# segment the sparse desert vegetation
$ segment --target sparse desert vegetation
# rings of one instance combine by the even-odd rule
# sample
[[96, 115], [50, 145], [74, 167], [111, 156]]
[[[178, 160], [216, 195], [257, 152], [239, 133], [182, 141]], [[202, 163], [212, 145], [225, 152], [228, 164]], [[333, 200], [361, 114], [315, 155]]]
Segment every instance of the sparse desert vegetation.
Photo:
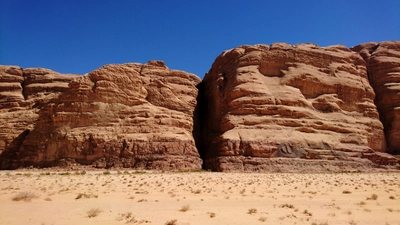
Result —
[[373, 217], [385, 224], [397, 224], [400, 211], [400, 177], [398, 173], [327, 173], [323, 174], [267, 173], [243, 173], [179, 172], [146, 171], [80, 170], [76, 171], [0, 171], [0, 218], [7, 224], [13, 225], [30, 223], [63, 225], [74, 224], [104, 225], [109, 224], [162, 224], [189, 225], [204, 224], [205, 219], [210, 224], [323, 224], [377, 224], [367, 219]]
[[98, 216], [100, 212], [101, 212], [103, 211], [98, 208], [93, 208], [88, 211], [87, 212], [87, 216], [88, 218], [92, 218]]
[[37, 198], [36, 194], [33, 193], [28, 191], [24, 191], [26, 192], [20, 192], [13, 197], [12, 198], [13, 201], [30, 201], [35, 198]]

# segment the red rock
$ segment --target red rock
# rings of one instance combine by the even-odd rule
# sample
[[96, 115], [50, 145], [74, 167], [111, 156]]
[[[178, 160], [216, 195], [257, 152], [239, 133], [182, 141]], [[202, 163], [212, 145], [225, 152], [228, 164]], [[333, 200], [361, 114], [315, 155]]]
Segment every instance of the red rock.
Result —
[[34, 128], [25, 138], [17, 153], [17, 160], [8, 164], [11, 169], [23, 165], [46, 166], [54, 166], [74, 163], [86, 165], [92, 165], [99, 168], [122, 167], [144, 169], [200, 169], [202, 164], [192, 135], [194, 110], [196, 105], [197, 91], [196, 85], [201, 81], [197, 76], [181, 71], [169, 70], [162, 61], [152, 61], [144, 65], [132, 63], [117, 65], [107, 65], [69, 82], [67, 89], [44, 105], [38, 113], [39, 117]]
[[16, 66], [0, 66], [0, 169], [10, 169], [35, 166], [40, 167], [55, 166], [88, 165], [100, 168], [118, 167], [167, 170], [176, 169], [202, 169], [202, 157], [205, 161], [204, 168], [220, 171], [365, 171], [374, 166], [399, 165], [399, 160], [387, 153], [398, 153], [400, 144], [399, 97], [400, 57], [399, 42], [365, 43], [350, 49], [340, 45], [322, 48], [313, 44], [289, 45], [281, 42], [270, 45], [241, 46], [224, 52], [216, 60], [202, 82], [197, 76], [181, 71], [168, 69], [162, 61], [151, 61], [146, 64], [131, 63], [104, 66], [83, 76], [61, 74], [47, 69], [37, 68], [22, 69]]
[[40, 107], [51, 99], [57, 96], [68, 88], [68, 82], [77, 76], [75, 75], [63, 75], [53, 71], [46, 69], [37, 68], [33, 69], [23, 69], [17, 66], [0, 66], [0, 168], [7, 168], [6, 161], [18, 161], [15, 154], [30, 131], [34, 129]]
[[[292, 46], [281, 42], [270, 45], [241, 46], [224, 52], [217, 58], [204, 79], [205, 111], [202, 142], [206, 144], [200, 148], [205, 150], [205, 167], [220, 171], [245, 170], [244, 159], [250, 157], [260, 160], [277, 157], [336, 160], [351, 160], [386, 150], [383, 127], [374, 103], [375, 94], [369, 83], [365, 61], [356, 53], [341, 45], [322, 48], [312, 44], [303, 44]], [[236, 160], [226, 160], [226, 158], [236, 157]]]
[[367, 43], [354, 47], [353, 50], [360, 52], [367, 63], [369, 77], [370, 82], [376, 93], [376, 98], [375, 102], [380, 113], [381, 118], [384, 125], [388, 148], [388, 152], [400, 154], [400, 41], [389, 41], [391, 42], [373, 43]]

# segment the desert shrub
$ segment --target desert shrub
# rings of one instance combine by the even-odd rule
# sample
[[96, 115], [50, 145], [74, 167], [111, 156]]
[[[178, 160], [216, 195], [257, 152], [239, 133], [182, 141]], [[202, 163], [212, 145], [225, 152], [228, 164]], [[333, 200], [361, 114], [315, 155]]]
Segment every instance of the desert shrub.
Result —
[[38, 198], [37, 197], [34, 193], [30, 192], [21, 192], [17, 194], [11, 199], [14, 201], [30, 201], [34, 198]]
[[190, 206], [188, 205], [184, 205], [184, 207], [183, 205], [179, 211], [184, 212], [188, 211], [190, 208]]
[[257, 213], [257, 209], [253, 208], [252, 208], [248, 210], [248, 214], [253, 214]]
[[372, 194], [371, 197], [367, 197], [367, 200], [377, 200], [378, 196], [376, 194]]
[[177, 225], [177, 220], [175, 219], [173, 220], [168, 221], [164, 224], [167, 225]]
[[258, 220], [261, 222], [264, 222], [268, 219], [265, 217], [260, 217]]
[[98, 208], [93, 208], [91, 209], [90, 209], [87, 213], [88, 218], [92, 218], [98, 216], [98, 214], [102, 211]]

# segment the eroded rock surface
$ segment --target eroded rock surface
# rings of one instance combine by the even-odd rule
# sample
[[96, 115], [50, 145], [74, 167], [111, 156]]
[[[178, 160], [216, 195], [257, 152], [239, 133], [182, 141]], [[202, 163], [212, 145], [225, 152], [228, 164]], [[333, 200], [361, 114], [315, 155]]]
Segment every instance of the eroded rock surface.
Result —
[[379, 164], [396, 164], [396, 159], [384, 153], [376, 154], [387, 150], [382, 124], [379, 120], [379, 115], [374, 102], [375, 93], [368, 81], [366, 63], [359, 54], [339, 45], [322, 48], [312, 44], [302, 44], [293, 46], [282, 43], [268, 45], [242, 46], [226, 51], [217, 58], [204, 79], [203, 120], [203, 145], [199, 148], [204, 150], [206, 168], [210, 168], [219, 171], [231, 171], [256, 170], [254, 166], [246, 166], [249, 158], [255, 158], [259, 160], [276, 157], [356, 161], [362, 158], [367, 158]]
[[[132, 63], [119, 65], [107, 65], [69, 82], [67, 89], [47, 102], [38, 112], [36, 124], [28, 128], [30, 132], [24, 136], [23, 141], [19, 148], [10, 153], [14, 156], [2, 161], [2, 168], [15, 168], [21, 166], [52, 166], [78, 163], [85, 165], [93, 165], [99, 168], [118, 167], [126, 167], [146, 169], [200, 169], [202, 162], [197, 151], [192, 134], [194, 110], [196, 106], [197, 90], [196, 85], [201, 81], [197, 76], [181, 71], [169, 70], [162, 61], [152, 61], [144, 65]], [[36, 95], [32, 89], [24, 90], [29, 98]]]
[[68, 83], [78, 75], [61, 74], [47, 69], [37, 68], [31, 68], [23, 69], [17, 66], [0, 66], [0, 169], [8, 168], [6, 161], [17, 160], [15, 155], [25, 138], [34, 127], [39, 117], [38, 113], [41, 107], [51, 99], [56, 97], [62, 92], [68, 90]]
[[392, 42], [372, 43], [368, 43], [357, 46], [351, 49], [359, 52], [367, 63], [369, 78], [370, 82], [376, 93], [376, 98], [375, 102], [380, 113], [381, 119], [384, 125], [388, 148], [388, 152], [399, 154], [400, 152], [400, 41], [390, 41]]
[[99, 168], [120, 167], [142, 169], [178, 170], [203, 168], [219, 171], [358, 171], [381, 165], [399, 165], [399, 161], [388, 153], [399, 153], [400, 145], [400, 42], [364, 43], [351, 49], [339, 45], [322, 48], [313, 44], [288, 45], [280, 42], [270, 45], [241, 46], [224, 52], [216, 60], [202, 82], [197, 76], [181, 71], [168, 69], [162, 61], [151, 61], [146, 64], [131, 63], [116, 65], [106, 65], [83, 76], [61, 74], [47, 69], [33, 68], [25, 69], [15, 66], [0, 66], [0, 169], [10, 169], [33, 166], [38, 167], [88, 165]]

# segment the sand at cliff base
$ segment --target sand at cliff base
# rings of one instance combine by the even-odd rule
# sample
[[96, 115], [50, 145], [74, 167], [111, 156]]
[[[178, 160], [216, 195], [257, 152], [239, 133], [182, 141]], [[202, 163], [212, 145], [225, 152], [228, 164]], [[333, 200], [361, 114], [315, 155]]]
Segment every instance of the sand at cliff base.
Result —
[[0, 171], [0, 224], [14, 225], [31, 224], [29, 225], [111, 224], [242, 224], [374, 224], [372, 225], [400, 224], [400, 173], [324, 173], [320, 174], [270, 173], [222, 173], [200, 172], [168, 172], [108, 171], [88, 171], [82, 175], [78, 172], [46, 171]]

